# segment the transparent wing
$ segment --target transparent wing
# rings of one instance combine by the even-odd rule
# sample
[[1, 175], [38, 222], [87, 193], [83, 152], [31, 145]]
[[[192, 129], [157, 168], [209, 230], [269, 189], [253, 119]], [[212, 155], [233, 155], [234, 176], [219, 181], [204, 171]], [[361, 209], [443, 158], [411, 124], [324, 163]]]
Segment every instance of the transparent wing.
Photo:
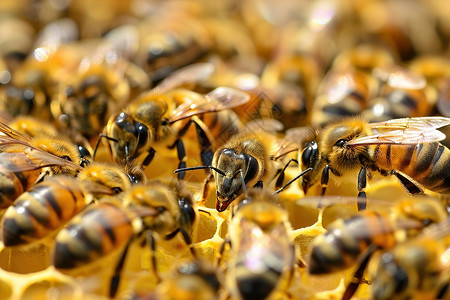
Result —
[[211, 76], [214, 71], [214, 65], [210, 63], [196, 63], [198, 64], [193, 64], [186, 67], [182, 68], [175, 72], [169, 77], [165, 79], [158, 85], [150, 91], [153, 93], [159, 94], [164, 93], [181, 85], [187, 83], [193, 83], [201, 81], [206, 79]]
[[[2, 139], [6, 136], [11, 137], [9, 138], [15, 139], [22, 142], [28, 143], [31, 141], [31, 137], [20, 132], [10, 127], [6, 124], [2, 122], [0, 122], [0, 132], [4, 134], [5, 136], [0, 135], [0, 139], [1, 137]], [[2, 144], [2, 141], [0, 141], [0, 144]]]
[[176, 108], [169, 119], [169, 123], [173, 123], [177, 121], [185, 119], [197, 115], [210, 112], [217, 112], [225, 109], [229, 109], [243, 104], [249, 101], [250, 97], [247, 93], [232, 88], [224, 87], [218, 87], [202, 97], [183, 103]]
[[383, 122], [371, 123], [370, 126], [376, 134], [368, 136], [356, 138], [348, 142], [348, 145], [352, 146], [378, 144], [412, 144], [441, 141], [447, 136], [436, 129], [450, 124], [450, 118], [440, 117], [423, 117], [421, 118], [411, 118], [395, 119]]

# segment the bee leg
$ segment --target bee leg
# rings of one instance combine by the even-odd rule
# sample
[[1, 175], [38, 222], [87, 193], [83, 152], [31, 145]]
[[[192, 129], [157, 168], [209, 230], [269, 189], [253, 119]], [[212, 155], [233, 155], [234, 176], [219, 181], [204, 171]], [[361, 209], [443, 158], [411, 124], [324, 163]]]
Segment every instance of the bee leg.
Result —
[[130, 246], [133, 239], [130, 239], [126, 245], [122, 253], [118, 263], [115, 268], [113, 276], [111, 279], [110, 287], [109, 292], [109, 296], [110, 298], [114, 298], [117, 292], [119, 286], [120, 280], [121, 272], [123, 268], [128, 251]]
[[179, 230], [183, 237], [193, 257], [196, 258], [198, 257], [195, 249], [192, 244], [192, 241], [188, 233], [183, 228], [179, 228], [181, 229]]
[[142, 164], [144, 166], [148, 166], [151, 162], [153, 159], [156, 152], [153, 148], [150, 148], [148, 152], [148, 154], [145, 158]]
[[[169, 146], [169, 149], [173, 149], [175, 146], [177, 149], [177, 154], [179, 162], [178, 167], [178, 169], [186, 168], [186, 153], [185, 149], [184, 144], [181, 139], [182, 138], [178, 138], [174, 143], [173, 145]], [[184, 179], [185, 175], [185, 172], [181, 172], [179, 173], [178, 174], [178, 179], [180, 180]]]
[[42, 180], [46, 177], [45, 176], [49, 175], [49, 172], [47, 171], [43, 172], [42, 172], [35, 181], [34, 184], [36, 184], [42, 181], [44, 181]]
[[322, 190], [321, 195], [324, 196], [326, 191], [326, 190], [329, 180], [330, 166], [327, 164], [324, 168], [322, 172], [321, 180], [321, 184]]
[[444, 299], [445, 295], [446, 297], [447, 292], [449, 292], [450, 288], [450, 283], [445, 283], [439, 290], [437, 294], [436, 299]]
[[422, 189], [420, 188], [414, 183], [406, 177], [399, 173], [397, 172], [392, 173], [399, 179], [402, 184], [407, 190], [409, 193], [414, 195], [417, 194], [422, 194], [424, 193]]
[[157, 283], [159, 283], [162, 281], [157, 270], [156, 251], [156, 241], [151, 231], [147, 231], [146, 236], [146, 243], [150, 246], [151, 254], [151, 259], [153, 272], [156, 278]]
[[209, 134], [209, 130], [207, 126], [198, 117], [194, 116], [192, 119], [193, 123], [195, 124], [198, 141], [200, 148], [200, 152], [201, 158], [203, 165], [211, 165], [214, 153], [212, 149], [212, 145], [211, 141], [213, 141], [213, 137]]
[[283, 181], [285, 176], [285, 171], [287, 167], [288, 167], [291, 162], [295, 162], [297, 165], [299, 164], [297, 160], [293, 159], [290, 159], [284, 167], [279, 173], [276, 183], [276, 188], [277, 190], [281, 188], [282, 186]]
[[361, 282], [362, 282], [362, 277], [370, 259], [372, 256], [372, 254], [379, 248], [375, 245], [371, 245], [365, 252], [365, 253], [360, 264], [354, 274], [352, 280], [348, 286], [347, 286], [342, 298], [342, 300], [348, 300], [352, 298]]
[[219, 249], [219, 255], [220, 255], [217, 261], [217, 266], [220, 266], [220, 264], [222, 260], [223, 254], [225, 250], [226, 245], [229, 245], [231, 248], [231, 242], [230, 238], [227, 237], [222, 243]]
[[358, 193], [358, 201], [357, 203], [358, 207], [358, 211], [364, 210], [366, 209], [367, 201], [366, 195], [365, 191], [367, 183], [367, 169], [364, 167], [362, 167], [359, 172], [358, 175], [357, 185]]
[[200, 202], [197, 204], [204, 206], [209, 193], [209, 183], [213, 178], [213, 174], [211, 173], [209, 173], [207, 177], [204, 181], [203, 184], [202, 192], [202, 196]]

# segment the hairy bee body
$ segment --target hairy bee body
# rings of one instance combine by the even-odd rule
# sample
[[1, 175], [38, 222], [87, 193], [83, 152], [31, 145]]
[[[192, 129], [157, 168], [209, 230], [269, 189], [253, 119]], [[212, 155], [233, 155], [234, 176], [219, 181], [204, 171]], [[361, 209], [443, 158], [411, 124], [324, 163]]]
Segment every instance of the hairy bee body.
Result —
[[20, 168], [15, 165], [33, 165], [32, 161], [25, 155], [17, 155], [13, 153], [3, 152], [0, 155], [0, 208], [3, 209], [9, 207], [15, 199], [30, 188], [35, 182], [38, 179], [41, 172], [40, 168], [36, 166], [34, 170], [21, 171]]
[[435, 192], [443, 194], [450, 194], [450, 176], [448, 173], [450, 166], [450, 150], [438, 142], [429, 143], [412, 145], [379, 145], [375, 147], [373, 157], [376, 162], [376, 166], [383, 170], [390, 170], [395, 169], [407, 175], [426, 188]]
[[87, 196], [83, 191], [80, 182], [71, 177], [57, 176], [34, 186], [16, 199], [13, 206], [9, 207], [5, 213], [2, 220], [2, 229], [3, 243], [7, 246], [14, 246], [31, 243], [32, 241], [39, 240], [60, 227], [68, 221], [86, 206]]
[[[85, 212], [63, 229], [57, 236], [54, 247], [53, 263], [56, 268], [65, 269], [70, 269], [84, 265], [101, 257], [124, 245], [133, 235], [133, 227], [130, 218], [120, 205], [115, 205], [111, 203], [99, 203], [92, 209]], [[113, 226], [115, 222], [121, 223], [121, 226]], [[71, 231], [77, 233], [74, 235], [69, 234]], [[80, 217], [84, 221], [78, 221]]]
[[292, 229], [286, 211], [276, 203], [276, 198], [267, 190], [263, 189], [249, 190], [248, 203], [242, 203], [237, 210], [231, 221], [229, 228], [232, 252], [228, 265], [227, 280], [232, 292], [244, 299], [266, 299], [278, 285], [281, 276], [285, 270], [293, 267], [295, 252], [289, 234]]
[[18, 197], [14, 204], [6, 210], [3, 220], [3, 241], [6, 246], [14, 246], [28, 244], [48, 236], [65, 224], [75, 216], [83, 209], [98, 198], [105, 195], [118, 194], [130, 188], [134, 183], [147, 181], [140, 169], [130, 166], [126, 168], [108, 163], [95, 162], [82, 169], [76, 178], [61, 176], [54, 176], [47, 180], [35, 185]]
[[313, 243], [308, 268], [309, 274], [325, 274], [345, 269], [355, 264], [361, 255], [371, 245], [375, 245], [380, 248], [385, 249], [391, 249], [396, 244], [395, 231], [396, 230], [391, 221], [378, 214], [371, 212], [367, 212], [345, 219], [339, 219], [330, 225], [326, 233], [317, 237]]
[[[328, 171], [337, 176], [343, 175], [351, 170], [360, 170], [358, 177], [358, 190], [362, 193], [365, 187], [366, 171], [374, 171], [384, 175], [396, 174], [408, 191], [415, 193], [420, 192], [420, 188], [415, 185], [418, 184], [430, 190], [447, 195], [450, 191], [450, 176], [446, 170], [450, 165], [450, 150], [436, 141], [422, 142], [420, 137], [427, 134], [409, 127], [408, 122], [426, 122], [434, 119], [428, 118], [394, 119], [385, 123], [394, 122], [394, 125], [382, 125], [379, 129], [372, 127], [372, 124], [358, 118], [350, 118], [342, 121], [329, 124], [319, 134], [315, 141], [308, 143], [302, 154], [302, 163], [304, 167], [313, 167], [312, 171], [305, 175], [302, 179], [302, 186], [305, 191], [321, 178], [323, 187], [327, 187]], [[411, 134], [411, 139], [403, 138]], [[411, 142], [414, 137], [416, 142]]]
[[[166, 79], [149, 92], [144, 93], [126, 107], [124, 111], [111, 116], [103, 133], [108, 139], [108, 145], [114, 159], [122, 162], [137, 158], [142, 159], [143, 166], [148, 166], [157, 152], [176, 148], [180, 167], [186, 167], [186, 151], [182, 138], [188, 130], [192, 122], [195, 124], [200, 147], [201, 160], [206, 164], [210, 164], [213, 151], [211, 145], [215, 140], [206, 124], [200, 120], [198, 116], [207, 113], [215, 113], [244, 104], [249, 100], [249, 96], [242, 92], [231, 88], [219, 87], [205, 94], [201, 94], [187, 89], [179, 88], [180, 85], [200, 81], [211, 75], [214, 66], [206, 63], [192, 65], [177, 71], [170, 77]], [[220, 118], [208, 118], [210, 126], [215, 127], [217, 123], [225, 122], [224, 126], [225, 132], [218, 132], [219, 137], [222, 133], [229, 132], [233, 133], [236, 129], [230, 119], [231, 113]]]
[[[374, 253], [379, 250], [387, 251], [418, 237], [426, 230], [446, 220], [447, 213], [442, 203], [433, 198], [425, 197], [408, 197], [397, 202], [372, 199], [371, 204], [371, 210], [361, 211], [352, 216], [338, 219], [327, 226], [327, 232], [316, 237], [311, 244], [307, 267], [309, 273], [314, 275], [327, 274], [341, 271], [356, 265], [357, 269], [352, 280], [347, 287], [343, 299], [350, 299], [356, 290], [366, 268]], [[351, 197], [346, 203], [346, 198], [334, 198], [322, 197], [310, 199], [316, 204], [334, 205], [354, 203], [359, 201]], [[299, 203], [306, 201], [306, 199], [300, 199]], [[379, 211], [376, 209], [385, 209]]]
[[182, 220], [194, 220], [195, 216], [192, 207], [187, 212], [188, 216], [184, 215], [187, 211], [182, 211], [180, 202], [186, 204], [169, 185], [164, 184], [159, 181], [152, 181], [147, 184], [137, 184], [120, 195], [114, 200], [106, 200], [93, 205], [75, 218], [62, 230], [57, 235], [53, 250], [53, 265], [60, 269], [72, 269], [90, 264], [96, 259], [105, 256], [136, 238], [142, 237], [143, 233], [148, 232], [163, 237], [176, 233], [184, 226], [188, 229], [189, 224], [183, 224]]
[[382, 254], [379, 262], [373, 277], [372, 296], [375, 300], [390, 299], [409, 299], [413, 297], [419, 299], [447, 299], [448, 293], [450, 274], [450, 266], [448, 261], [449, 249], [448, 237], [449, 235], [449, 220], [448, 218], [440, 223], [436, 224], [416, 238], [398, 245], [393, 249]]

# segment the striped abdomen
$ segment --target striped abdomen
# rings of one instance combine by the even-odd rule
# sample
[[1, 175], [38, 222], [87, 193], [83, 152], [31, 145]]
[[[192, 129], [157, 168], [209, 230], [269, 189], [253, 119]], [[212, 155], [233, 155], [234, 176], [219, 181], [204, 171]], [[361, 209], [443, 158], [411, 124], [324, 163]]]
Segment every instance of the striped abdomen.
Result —
[[79, 181], [71, 177], [57, 176], [35, 185], [27, 192], [18, 197], [12, 206], [7, 209], [2, 220], [2, 227], [3, 241], [6, 246], [12, 246], [26, 244], [41, 239], [59, 228], [67, 222], [85, 207], [85, 196], [81, 190], [81, 185]]
[[375, 149], [374, 158], [378, 167], [385, 170], [397, 170], [407, 175], [426, 188], [438, 193], [446, 194], [450, 193], [450, 152], [448, 148], [437, 142], [418, 144], [406, 145], [396, 145], [386, 144], [378, 145]]
[[359, 258], [370, 245], [375, 245], [381, 248], [386, 249], [392, 248], [395, 244], [394, 229], [387, 219], [373, 212], [365, 212], [346, 219], [340, 219], [332, 223], [325, 234], [318, 236], [312, 243], [312, 249], [309, 261], [308, 270], [309, 274], [324, 274], [339, 271], [347, 268], [355, 264]]
[[110, 253], [126, 243], [133, 235], [133, 228], [130, 220], [123, 208], [106, 202], [97, 204], [90, 209], [84, 212], [75, 219], [57, 235], [53, 251], [53, 264], [56, 268], [65, 269], [69, 269], [78, 267], [88, 264], [93, 261]]
[[10, 153], [4, 152], [0, 154], [0, 209], [8, 208], [13, 202], [13, 201], [32, 186], [40, 175], [40, 169], [38, 168], [33, 170], [21, 171], [22, 166], [29, 166], [32, 164], [26, 155], [17, 155], [17, 153]]

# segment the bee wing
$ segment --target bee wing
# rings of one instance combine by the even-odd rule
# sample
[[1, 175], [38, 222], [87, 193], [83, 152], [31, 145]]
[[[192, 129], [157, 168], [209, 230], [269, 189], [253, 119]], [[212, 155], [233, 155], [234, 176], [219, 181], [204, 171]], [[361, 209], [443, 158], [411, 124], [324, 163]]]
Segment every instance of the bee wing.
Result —
[[37, 164], [43, 165], [41, 167], [50, 166], [59, 166], [69, 168], [76, 170], [83, 169], [80, 165], [47, 152], [43, 151], [39, 149], [30, 147], [30, 148], [26, 149], [24, 153], [26, 153], [31, 161]]
[[450, 216], [447, 216], [447, 218], [436, 224], [433, 224], [424, 229], [420, 236], [430, 238], [432, 237], [436, 239], [445, 238], [443, 237], [449, 238], [450, 236]]
[[413, 73], [411, 70], [397, 66], [393, 66], [389, 67], [379, 68], [374, 69], [373, 74], [377, 77], [386, 82], [390, 86], [394, 88], [407, 89], [413, 89], [417, 90], [425, 88], [426, 84], [426, 79], [421, 75]]
[[108, 187], [102, 184], [90, 181], [84, 181], [82, 182], [84, 190], [89, 193], [92, 194], [110, 195], [110, 196], [114, 194], [112, 190]]
[[159, 94], [164, 93], [181, 85], [187, 83], [192, 83], [204, 80], [211, 76], [214, 71], [214, 65], [210, 63], [198, 63], [182, 68], [175, 72], [169, 77], [163, 80], [161, 83], [151, 90], [151, 92]]
[[14, 120], [14, 117], [9, 114], [8, 113], [4, 111], [0, 111], [0, 122], [7, 123], [9, 123]]
[[154, 216], [158, 215], [158, 212], [156, 208], [148, 206], [135, 206], [127, 208], [128, 211], [132, 212], [141, 218], [149, 216]]
[[378, 134], [357, 138], [348, 142], [348, 145], [352, 146], [378, 144], [411, 144], [441, 141], [447, 136], [436, 129], [450, 124], [450, 118], [440, 117], [424, 117], [420, 118], [409, 118], [395, 119], [383, 122], [373, 123], [368, 124]]
[[[335, 196], [307, 196], [309, 197], [302, 198], [296, 201], [296, 204], [302, 206], [312, 206], [317, 208], [322, 207], [327, 207], [335, 205], [353, 205], [357, 205], [359, 201], [365, 201], [364, 198], [353, 197]], [[370, 209], [378, 206], [385, 207], [391, 207], [395, 205], [395, 202], [379, 199], [370, 199], [367, 203], [368, 209]]]
[[250, 97], [247, 93], [228, 87], [218, 87], [204, 96], [201, 101], [193, 102], [187, 102], [183, 103], [176, 108], [169, 119], [169, 123], [173, 123], [196, 115], [211, 112], [217, 112], [225, 109], [229, 109], [243, 104], [249, 101]]
[[[7, 136], [13, 139], [15, 139], [22, 142], [23, 145], [23, 143], [27, 143], [27, 144], [31, 141], [31, 137], [20, 132], [10, 127], [6, 124], [2, 122], [0, 122], [0, 132], [4, 134], [4, 136], [0, 135], [0, 138], [2, 139], [6, 136]], [[2, 140], [1, 141], [0, 139], [0, 144], [3, 144]]]

